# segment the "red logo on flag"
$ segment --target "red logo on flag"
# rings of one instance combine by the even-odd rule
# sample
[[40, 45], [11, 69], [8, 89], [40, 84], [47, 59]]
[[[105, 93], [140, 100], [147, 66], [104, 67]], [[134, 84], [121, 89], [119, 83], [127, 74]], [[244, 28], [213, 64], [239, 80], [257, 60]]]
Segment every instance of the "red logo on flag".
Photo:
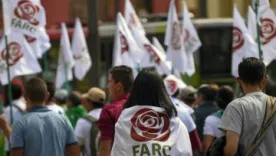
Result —
[[14, 13], [17, 17], [21, 19], [26, 20], [32, 24], [34, 25], [38, 25], [39, 23], [40, 22], [36, 19], [35, 18], [36, 15], [39, 11], [40, 10], [38, 6], [34, 5], [31, 1], [27, 0], [22, 0], [18, 2], [17, 6], [14, 11]]
[[172, 29], [173, 27], [172, 35], [172, 39], [171, 37], [172, 41], [172, 45], [173, 49], [178, 50], [180, 50], [181, 46], [180, 37], [180, 30], [179, 23], [175, 21], [174, 23], [173, 21], [173, 26]]
[[121, 48], [121, 54], [125, 53], [123, 52], [128, 52], [129, 51], [129, 47], [126, 37], [120, 32], [119, 31], [120, 36]]
[[177, 82], [173, 80], [167, 80], [165, 81], [169, 84], [166, 84], [169, 86], [167, 86], [170, 92], [173, 94], [176, 92], [177, 88]]
[[190, 33], [188, 29], [184, 29], [184, 43], [185, 43], [189, 40], [190, 36]]
[[276, 28], [275, 24], [273, 20], [268, 18], [262, 18], [261, 21], [261, 30], [260, 35], [262, 38], [264, 42], [263, 43], [264, 45], [270, 42], [272, 39], [276, 37]]
[[161, 59], [160, 58], [157, 54], [155, 50], [153, 49], [151, 45], [147, 44], [144, 45], [144, 46], [147, 50], [149, 54], [150, 52], [150, 54], [153, 58], [155, 61], [155, 63], [160, 64]]
[[36, 38], [28, 36], [29, 35], [24, 35], [24, 36], [28, 43], [32, 43], [36, 41]]
[[[12, 66], [16, 64], [23, 56], [23, 55], [20, 44], [19, 44], [15, 42], [11, 42], [11, 44], [10, 42], [8, 46], [9, 52], [9, 66]], [[6, 50], [4, 50], [1, 52], [1, 56], [3, 60], [6, 60]]]
[[239, 49], [244, 45], [244, 40], [243, 35], [240, 29], [239, 28], [234, 26], [233, 29], [233, 40], [232, 51], [233, 53]]
[[153, 109], [145, 108], [136, 112], [131, 119], [131, 123], [132, 125], [130, 134], [133, 140], [140, 142], [144, 142], [152, 140], [157, 141], [163, 141], [161, 142], [167, 141], [170, 135], [171, 131], [169, 127], [170, 122], [168, 117], [166, 114], [154, 111]]

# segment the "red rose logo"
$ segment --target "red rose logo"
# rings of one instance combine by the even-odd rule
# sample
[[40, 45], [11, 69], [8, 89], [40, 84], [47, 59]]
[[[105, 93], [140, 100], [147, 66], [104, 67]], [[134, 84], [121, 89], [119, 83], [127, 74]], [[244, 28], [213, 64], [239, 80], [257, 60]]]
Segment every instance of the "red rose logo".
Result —
[[144, 45], [145, 49], [147, 49], [148, 53], [150, 53], [150, 54], [155, 61], [156, 64], [160, 64], [161, 59], [160, 58], [157, 54], [155, 50], [153, 49], [151, 45], [147, 44]]
[[261, 21], [261, 29], [260, 36], [262, 37], [263, 41], [263, 43], [264, 45], [268, 43], [274, 38], [276, 37], [276, 29], [274, 21], [270, 19], [266, 18], [262, 18]]
[[176, 92], [177, 88], [177, 82], [173, 80], [168, 80], [166, 81], [168, 86], [167, 88], [169, 89], [170, 93], [172, 93], [172, 94]]
[[190, 36], [190, 33], [188, 29], [184, 29], [184, 35], [185, 33], [184, 38], [184, 43], [185, 43], [189, 40]]
[[[10, 42], [12, 43], [9, 43], [8, 47], [9, 51], [9, 66], [12, 66], [16, 64], [23, 56], [22, 49], [21, 51], [21, 47], [18, 43], [14, 42]], [[1, 52], [1, 56], [3, 60], [6, 60], [6, 52], [5, 50]]]
[[32, 43], [36, 41], [36, 38], [28, 36], [29, 35], [24, 35], [24, 36], [28, 43]]
[[125, 52], [129, 51], [129, 47], [126, 37], [120, 32], [119, 31], [120, 35], [121, 49], [121, 53], [123, 54]]
[[233, 53], [237, 50], [241, 48], [244, 44], [244, 40], [243, 35], [240, 29], [239, 28], [234, 26], [233, 29], [233, 40], [232, 51]]
[[179, 22], [175, 22], [177, 21], [173, 22], [173, 26], [172, 37], [172, 45], [173, 49], [178, 50], [181, 48], [181, 43], [180, 38], [181, 40], [180, 35], [180, 31]]
[[40, 9], [39, 8], [38, 6], [34, 5], [31, 1], [27, 0], [22, 0], [18, 2], [17, 6], [14, 11], [14, 13], [17, 17], [21, 19], [26, 20], [32, 24], [34, 25], [38, 25], [39, 23], [39, 21], [35, 19], [36, 14], [38, 13]]
[[131, 136], [135, 141], [142, 142], [150, 141], [151, 140], [160, 141], [164, 142], [165, 141], [169, 138], [171, 131], [169, 128], [169, 119], [167, 115], [163, 113], [157, 112], [153, 110], [148, 108], [144, 108], [136, 112], [132, 118], [131, 119], [131, 125], [132, 123], [131, 132]]

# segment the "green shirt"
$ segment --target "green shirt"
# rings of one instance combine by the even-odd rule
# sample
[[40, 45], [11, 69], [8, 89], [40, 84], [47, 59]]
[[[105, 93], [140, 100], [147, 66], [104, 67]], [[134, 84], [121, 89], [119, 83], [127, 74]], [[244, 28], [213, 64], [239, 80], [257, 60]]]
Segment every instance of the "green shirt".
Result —
[[83, 107], [82, 105], [78, 105], [78, 106], [72, 108], [68, 108], [68, 112], [67, 110], [66, 115], [71, 123], [73, 127], [74, 129], [76, 125], [78, 119], [84, 117], [87, 113], [87, 112]]

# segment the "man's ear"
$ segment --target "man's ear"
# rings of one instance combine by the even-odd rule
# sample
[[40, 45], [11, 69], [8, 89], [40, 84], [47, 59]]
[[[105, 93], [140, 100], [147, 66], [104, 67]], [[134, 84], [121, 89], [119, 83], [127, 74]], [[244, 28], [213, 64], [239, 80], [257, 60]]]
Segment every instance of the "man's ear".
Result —
[[236, 81], [239, 85], [241, 82], [239, 81], [241, 81], [239, 76], [238, 78], [237, 76]]
[[44, 101], [48, 101], [50, 96], [50, 93], [48, 91], [45, 96], [45, 97]]

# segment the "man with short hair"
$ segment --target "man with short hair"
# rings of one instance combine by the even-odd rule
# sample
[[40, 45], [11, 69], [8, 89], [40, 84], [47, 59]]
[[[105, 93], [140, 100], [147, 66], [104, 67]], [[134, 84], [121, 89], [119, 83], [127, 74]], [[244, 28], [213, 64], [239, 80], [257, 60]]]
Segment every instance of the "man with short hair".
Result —
[[194, 103], [195, 103], [197, 90], [193, 87], [192, 86], [188, 86], [182, 89], [180, 89], [180, 94], [179, 92], [178, 98], [187, 105], [192, 108], [195, 108]]
[[55, 84], [53, 82], [47, 81], [46, 83], [49, 94], [49, 98], [47, 99], [46, 104], [48, 108], [49, 109], [59, 114], [63, 115], [65, 114], [65, 110], [60, 106], [58, 105], [54, 102], [55, 88]]
[[215, 100], [217, 92], [217, 90], [209, 85], [204, 85], [198, 89], [196, 103], [200, 103], [199, 104], [197, 108], [196, 107], [194, 112], [196, 120], [196, 124], [199, 136], [200, 136], [201, 141], [203, 141], [203, 129], [206, 117], [219, 110], [218, 106], [216, 105]]
[[[82, 106], [87, 110], [88, 114], [88, 115], [78, 120], [75, 129], [75, 135], [77, 136], [79, 144], [81, 147], [83, 156], [95, 156], [92, 154], [98, 152], [96, 151], [91, 151], [91, 143], [92, 141], [97, 142], [95, 140], [91, 140], [91, 132], [92, 126], [96, 126], [97, 128], [97, 124], [93, 125], [94, 121], [98, 121], [101, 112], [105, 102], [106, 102], [106, 96], [105, 92], [101, 89], [100, 88], [92, 87], [87, 93], [82, 96], [83, 101]], [[94, 147], [97, 147], [96, 143]]]
[[[238, 71], [239, 77], [236, 79], [245, 94], [245, 96], [236, 99], [229, 104], [224, 112], [220, 123], [219, 128], [225, 131], [226, 137], [225, 156], [233, 156], [236, 154], [239, 144], [245, 148], [244, 151], [246, 153], [262, 126], [262, 124], [266, 110], [266, 105], [267, 95], [262, 92], [267, 82], [268, 78], [266, 74], [266, 68], [263, 62], [256, 58], [246, 58], [238, 65]], [[276, 119], [274, 119], [271, 124], [268, 128], [264, 139], [258, 148], [254, 155], [259, 156], [275, 156], [276, 154], [275, 141], [276, 143]]]
[[113, 141], [115, 132], [115, 125], [123, 109], [123, 107], [128, 98], [134, 79], [133, 76], [132, 69], [126, 66], [117, 66], [112, 69], [109, 74], [107, 88], [108, 86], [108, 95], [111, 100], [111, 103], [105, 105], [102, 111], [98, 122], [98, 126], [101, 134], [100, 141], [99, 156], [110, 156]]
[[51, 111], [46, 107], [45, 108], [45, 103], [49, 96], [46, 85], [44, 81], [38, 78], [33, 78], [28, 81], [25, 88], [26, 90], [26, 94], [27, 108], [28, 112], [19, 119], [15, 121], [12, 127], [12, 131], [10, 139], [11, 145], [11, 156], [64, 156], [62, 155], [71, 156], [80, 156], [79, 147], [76, 138], [72, 127], [68, 120], [63, 116]]

